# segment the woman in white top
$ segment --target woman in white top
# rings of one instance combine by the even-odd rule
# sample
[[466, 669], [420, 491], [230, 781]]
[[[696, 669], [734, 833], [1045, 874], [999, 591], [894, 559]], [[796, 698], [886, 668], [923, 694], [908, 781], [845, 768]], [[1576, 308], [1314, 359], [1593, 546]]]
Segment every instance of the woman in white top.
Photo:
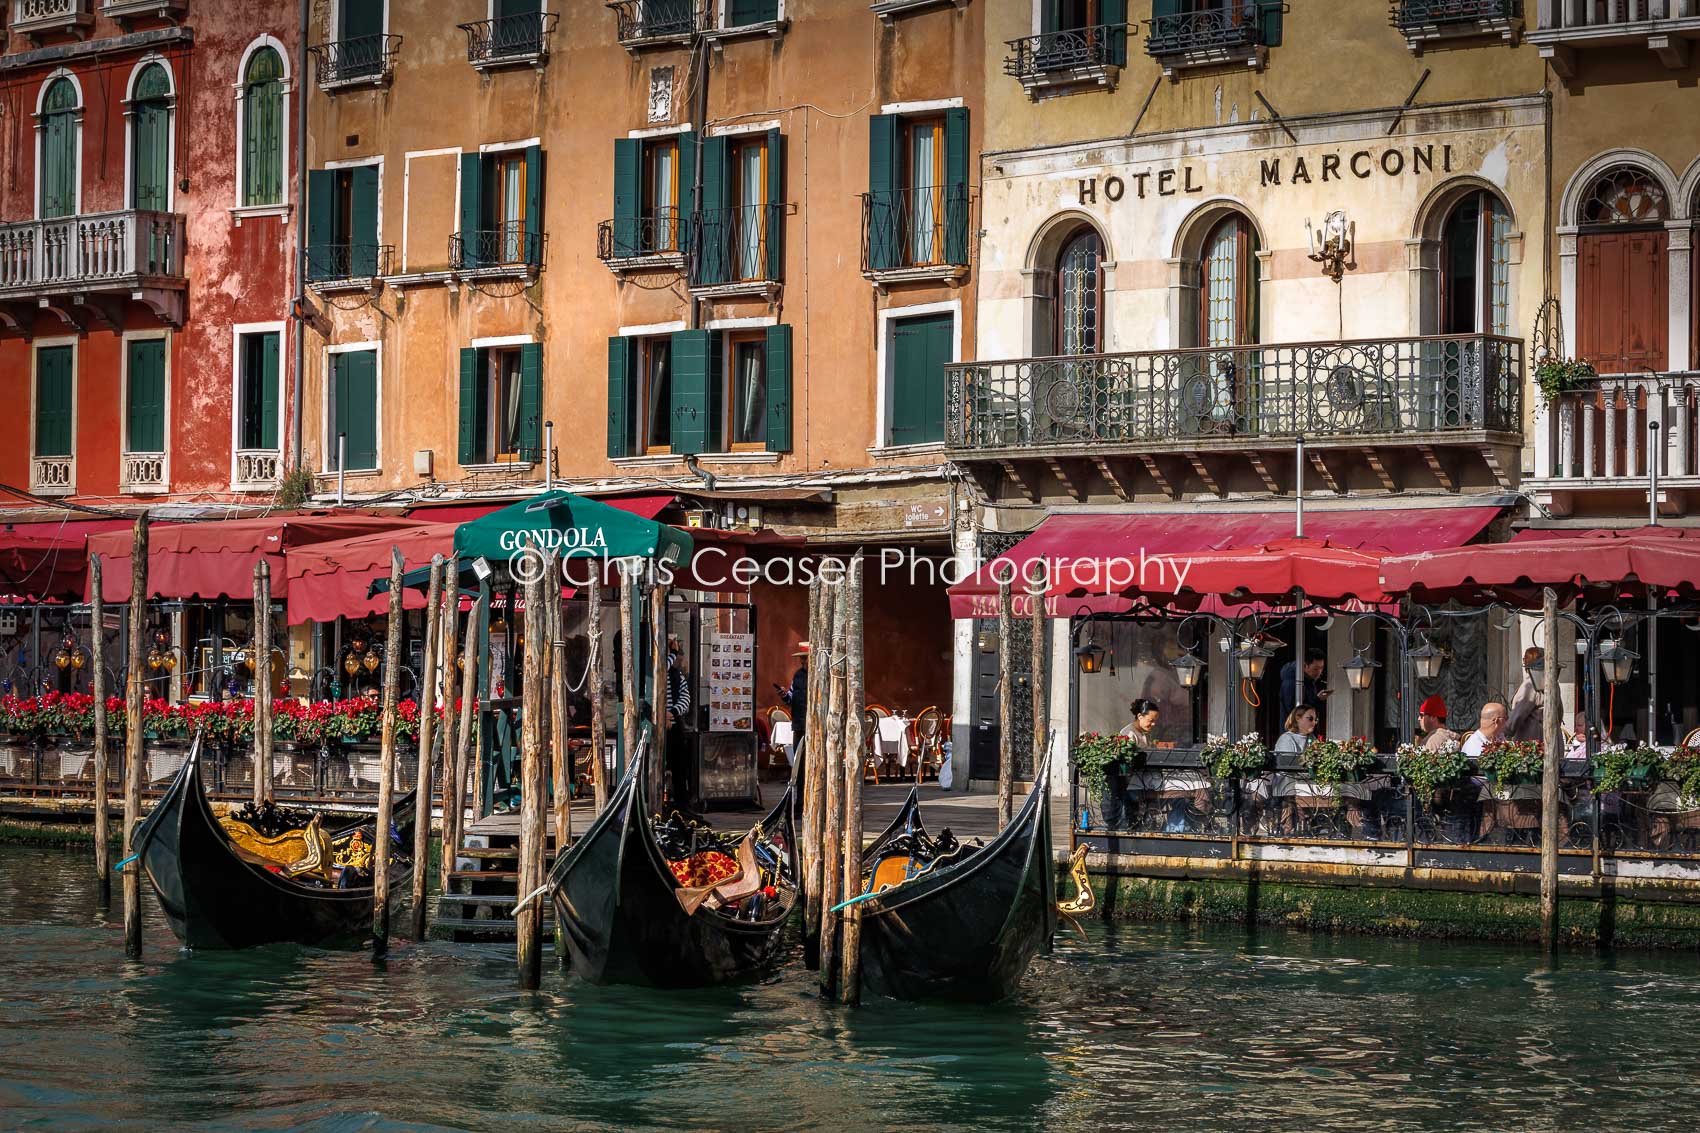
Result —
[[1319, 720], [1319, 711], [1316, 705], [1302, 702], [1290, 712], [1286, 720], [1284, 733], [1277, 741], [1273, 750], [1275, 754], [1302, 754], [1314, 739]]

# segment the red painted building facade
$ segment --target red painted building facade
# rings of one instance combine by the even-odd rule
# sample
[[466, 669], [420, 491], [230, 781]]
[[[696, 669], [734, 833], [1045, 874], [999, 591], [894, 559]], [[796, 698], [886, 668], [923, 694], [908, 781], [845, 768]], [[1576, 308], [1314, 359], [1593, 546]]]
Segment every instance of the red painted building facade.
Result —
[[10, 0], [0, 72], [0, 392], [0, 484], [42, 496], [112, 504], [271, 502], [287, 466], [294, 327], [289, 318], [296, 274], [294, 137], [298, 58], [296, 5], [280, 0], [231, 4], [200, 0]]

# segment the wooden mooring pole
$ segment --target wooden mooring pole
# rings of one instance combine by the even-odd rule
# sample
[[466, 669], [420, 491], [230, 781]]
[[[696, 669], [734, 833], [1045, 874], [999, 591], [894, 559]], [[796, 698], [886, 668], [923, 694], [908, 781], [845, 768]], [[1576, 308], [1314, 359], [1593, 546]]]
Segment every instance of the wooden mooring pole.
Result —
[[380, 776], [377, 810], [374, 828], [373, 881], [374, 893], [373, 920], [373, 959], [381, 959], [387, 954], [390, 923], [389, 873], [396, 765], [396, 726], [402, 656], [403, 586], [404, 563], [399, 549], [393, 548], [383, 673]]
[[443, 616], [442, 610], [444, 558], [439, 554], [433, 556], [429, 575], [422, 674], [418, 686], [418, 754], [415, 785], [416, 817], [413, 848], [414, 869], [412, 875], [409, 914], [412, 940], [424, 941], [426, 933], [426, 905], [436, 738], [436, 705], [439, 685], [438, 673]]
[[104, 603], [101, 559], [97, 553], [89, 556], [89, 583], [91, 591], [91, 629], [90, 652], [92, 695], [93, 699], [94, 855], [100, 902], [103, 907], [110, 906], [111, 889], [108, 738], [107, 689], [104, 648]]
[[448, 893], [450, 888], [449, 875], [453, 869], [452, 833], [454, 828], [451, 809], [457, 795], [453, 789], [457, 752], [457, 716], [456, 699], [458, 682], [455, 664], [458, 655], [459, 595], [458, 571], [454, 565], [446, 565], [444, 604], [439, 615], [442, 624], [440, 662], [443, 707], [441, 727], [442, 773], [440, 791], [442, 811], [440, 847], [439, 893]]
[[254, 804], [256, 808], [273, 798], [273, 725], [272, 721], [273, 695], [271, 662], [272, 646], [272, 617], [270, 563], [262, 557], [255, 565], [253, 582], [254, 594], [254, 630], [251, 656], [254, 668], [254, 729], [253, 750]]
[[621, 621], [619, 666], [622, 701], [622, 723], [619, 770], [623, 774], [637, 749], [639, 728], [639, 702], [642, 690], [637, 687], [638, 618], [637, 613], [638, 568], [623, 564], [620, 569], [620, 603]]
[[[649, 675], [651, 694], [651, 707], [654, 736], [650, 766], [650, 798], [660, 800], [667, 788], [671, 770], [670, 762], [679, 755], [671, 751], [670, 741], [672, 729], [669, 710], [670, 700], [666, 618], [668, 588], [657, 580], [650, 593], [651, 671]], [[691, 800], [674, 798], [670, 801], [673, 809], [689, 813]], [[685, 776], [671, 786], [680, 786], [689, 779]]]
[[819, 946], [822, 918], [823, 839], [826, 772], [825, 715], [827, 682], [830, 676], [830, 645], [828, 639], [832, 605], [832, 591], [817, 573], [810, 583], [809, 654], [801, 750], [804, 763], [801, 788], [803, 828], [800, 835], [805, 903], [805, 964], [812, 969], [819, 967]]
[[[558, 554], [551, 556], [551, 570], [546, 574], [542, 588], [549, 615], [548, 699], [550, 770], [553, 792], [554, 844], [556, 856], [565, 852], [572, 839], [573, 761], [569, 745], [568, 692], [566, 613], [562, 591], [561, 559]], [[548, 873], [547, 838], [539, 860], [539, 887]], [[564, 926], [557, 920], [555, 924], [557, 954], [565, 952]]]
[[[1030, 612], [1032, 641], [1031, 660], [1032, 750], [1033, 768], [1036, 777], [1041, 770], [1038, 763], [1047, 757], [1050, 719], [1046, 660], [1048, 649], [1047, 619], [1044, 589], [1039, 589], [1029, 594], [1032, 607]], [[1007, 816], [1001, 821], [1005, 826], [1009, 820]], [[1009, 806], [1013, 809], [1014, 801], [1012, 796]]]
[[1558, 603], [1555, 589], [1548, 587], [1543, 590], [1543, 621], [1546, 646], [1543, 674], [1544, 708], [1540, 872], [1541, 945], [1550, 954], [1557, 952], [1559, 938], [1558, 909], [1558, 889], [1560, 822], [1560, 760], [1562, 752], [1562, 713], [1558, 682]]
[[601, 671], [602, 663], [602, 575], [605, 565], [603, 561], [595, 560], [587, 590], [587, 691], [589, 697], [592, 775], [595, 809], [598, 814], [606, 806], [608, 789], [605, 762], [605, 715]]
[[[832, 626], [824, 659], [829, 671], [828, 703], [824, 750], [826, 769], [823, 845], [822, 920], [820, 954], [820, 980], [823, 997], [836, 1000], [841, 974], [840, 928], [843, 914], [829, 911], [842, 900], [845, 782], [850, 754], [844, 748], [847, 684], [842, 666], [848, 605], [842, 580], [833, 584], [835, 591]], [[842, 578], [842, 562], [838, 562], [838, 576]]]
[[448, 789], [449, 799], [445, 801], [445, 817], [447, 821], [443, 849], [446, 892], [446, 875], [453, 870], [462, 839], [466, 806], [467, 781], [473, 760], [473, 745], [476, 741], [475, 712], [478, 673], [481, 661], [475, 651], [478, 639], [477, 629], [486, 613], [488, 596], [482, 593], [467, 616], [461, 646], [461, 683], [459, 717], [456, 727], [454, 769]]
[[1011, 580], [1006, 578], [998, 583], [998, 643], [999, 665], [998, 691], [999, 705], [999, 763], [997, 797], [997, 819], [1000, 832], [1012, 818], [1014, 763], [1013, 644], [1012, 640], [1013, 613]]
[[[845, 681], [844, 762], [844, 827], [840, 900], [859, 894], [861, 887], [863, 838], [862, 793], [865, 735], [865, 705], [863, 552], [858, 551], [852, 559], [844, 593], [847, 610], [843, 646]], [[850, 1005], [859, 1002], [859, 949], [861, 905], [845, 909], [842, 933], [842, 973], [838, 990], [839, 1000]]]
[[525, 581], [526, 621], [522, 675], [520, 809], [518, 888], [521, 905], [516, 914], [518, 984], [523, 990], [539, 987], [541, 970], [541, 915], [534, 891], [541, 885], [545, 808], [541, 790], [544, 730], [547, 709], [546, 672], [548, 625], [542, 578], [532, 578]]
[[134, 856], [133, 835], [141, 814], [141, 796], [144, 759], [143, 720], [146, 610], [149, 534], [148, 515], [144, 512], [135, 521], [132, 543], [132, 576], [128, 618], [128, 655], [126, 681], [126, 753], [125, 757], [124, 824], [122, 834], [122, 854], [126, 862], [123, 878], [124, 929], [126, 956], [139, 959], [142, 951], [141, 872], [139, 863], [129, 860]]

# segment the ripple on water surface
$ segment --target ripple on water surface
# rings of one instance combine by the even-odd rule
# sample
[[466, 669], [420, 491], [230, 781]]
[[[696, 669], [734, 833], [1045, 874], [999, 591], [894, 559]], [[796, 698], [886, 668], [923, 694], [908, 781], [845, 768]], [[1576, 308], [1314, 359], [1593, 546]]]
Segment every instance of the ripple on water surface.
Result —
[[683, 994], [588, 986], [550, 969], [537, 995], [514, 990], [511, 958], [492, 948], [399, 943], [381, 967], [362, 954], [280, 946], [233, 954], [181, 954], [150, 904], [145, 959], [125, 962], [116, 919], [98, 909], [89, 868], [80, 854], [0, 848], [0, 1108], [6, 1128], [66, 1130], [522, 1130], [767, 1129], [1060, 1130], [1486, 1130], [1692, 1127], [1700, 1111], [1693, 1042], [1700, 1029], [1700, 962], [1691, 956], [1572, 957], [1550, 970], [1532, 950], [1165, 926], [1091, 925], [1087, 938], [1063, 934], [1012, 1002], [991, 1008], [877, 1003], [852, 1012], [824, 1008], [796, 962], [763, 983]]

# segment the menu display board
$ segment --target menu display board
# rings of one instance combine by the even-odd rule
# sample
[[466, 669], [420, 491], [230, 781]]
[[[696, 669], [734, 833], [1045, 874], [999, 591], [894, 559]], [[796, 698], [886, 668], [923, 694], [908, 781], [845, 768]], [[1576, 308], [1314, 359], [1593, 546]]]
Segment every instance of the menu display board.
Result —
[[748, 732], [753, 726], [755, 655], [755, 636], [747, 633], [709, 633], [704, 640], [707, 668], [706, 683], [709, 732]]

